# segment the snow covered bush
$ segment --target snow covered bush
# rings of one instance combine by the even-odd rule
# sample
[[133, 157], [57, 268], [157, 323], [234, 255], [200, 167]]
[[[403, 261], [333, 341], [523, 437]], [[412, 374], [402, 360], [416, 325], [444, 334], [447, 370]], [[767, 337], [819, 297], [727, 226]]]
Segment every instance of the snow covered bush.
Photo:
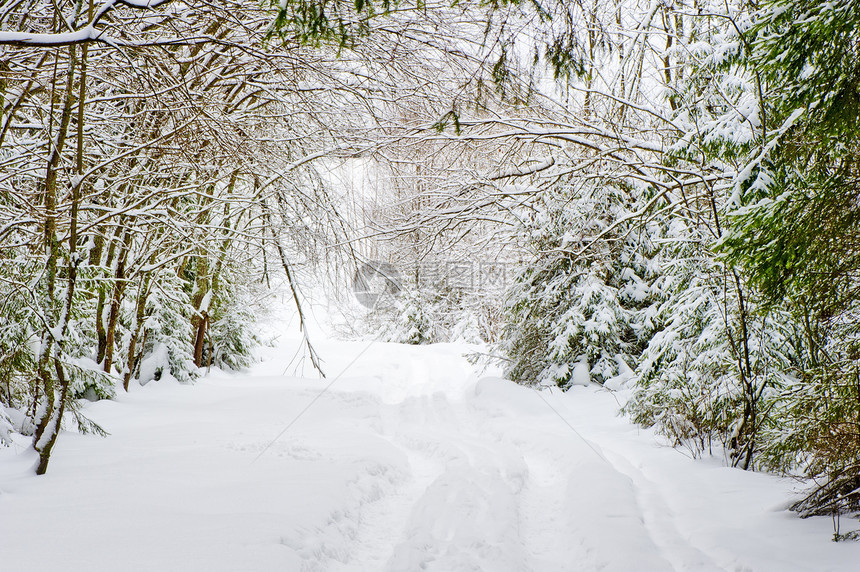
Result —
[[[458, 341], [477, 344], [488, 342], [497, 334], [499, 299], [498, 291], [489, 288], [482, 289], [474, 276], [451, 277], [445, 270], [449, 262], [426, 266], [427, 275], [419, 278], [420, 284], [408, 280], [395, 295], [382, 297], [379, 302], [362, 320], [371, 332], [382, 330], [382, 338], [390, 342], [413, 344], [440, 343]], [[463, 266], [473, 270], [479, 266], [467, 264]], [[457, 278], [462, 278], [465, 283], [459, 283]]]
[[[649, 426], [654, 425], [677, 444], [683, 444], [696, 453], [710, 449], [710, 439], [716, 434], [726, 435], [733, 420], [729, 413], [739, 399], [731, 375], [733, 361], [725, 331], [725, 313], [720, 303], [722, 291], [719, 279], [706, 271], [713, 261], [705, 255], [685, 259], [675, 256], [665, 257], [663, 273], [656, 285], [664, 294], [664, 299], [656, 308], [654, 319], [658, 329], [643, 353], [637, 367], [633, 395], [627, 405], [627, 410], [636, 422]], [[675, 224], [673, 230], [677, 233], [679, 224]], [[688, 246], [684, 250], [694, 250]]]
[[434, 286], [417, 287], [413, 285], [402, 290], [394, 301], [387, 320], [385, 339], [388, 341], [415, 345], [449, 341], [455, 337], [455, 328], [462, 325], [468, 313], [457, 305], [459, 295], [449, 289], [438, 289]]
[[431, 319], [433, 301], [428, 294], [417, 289], [404, 290], [395, 303], [397, 317], [387, 337], [388, 341], [417, 345], [434, 341], [435, 336], [433, 330], [434, 324]]
[[164, 375], [170, 375], [181, 382], [192, 382], [199, 374], [193, 359], [191, 316], [193, 310], [187, 292], [186, 284], [175, 273], [168, 271], [161, 273], [146, 300], [145, 320], [143, 324], [142, 346], [136, 377], [141, 384], [160, 379]]
[[857, 509], [860, 467], [858, 463], [857, 398], [857, 302], [860, 298], [857, 251], [860, 247], [857, 152], [860, 135], [859, 53], [855, 37], [860, 20], [855, 2], [846, 0], [824, 3], [811, 0], [771, 0], [754, 13], [729, 15], [721, 33], [710, 36], [695, 74], [712, 76], [711, 89], [688, 90], [689, 101], [713, 102], [684, 117], [698, 124], [683, 141], [722, 170], [727, 183], [719, 206], [723, 223], [714, 245], [729, 270], [726, 334], [732, 351], [738, 387], [742, 390], [744, 410], [729, 434], [731, 440], [740, 430], [749, 431], [746, 458], [756, 450], [762, 467], [811, 477], [820, 483], [796, 508], [806, 515]]
[[252, 350], [261, 343], [254, 330], [258, 320], [252, 302], [252, 297], [247, 285], [239, 283], [236, 279], [228, 282], [217, 296], [212, 311], [209, 341], [204, 359], [208, 364], [211, 356], [211, 363], [222, 368], [237, 371], [250, 365], [252, 360]]
[[[37, 341], [32, 328], [36, 325], [31, 323], [23, 300], [15, 296], [11, 296], [7, 290], [4, 297], [3, 312], [0, 316], [0, 444], [8, 444], [12, 431], [32, 434], [33, 426], [32, 422], [23, 422], [27, 417], [26, 413], [33, 399], [34, 385], [33, 379], [36, 366], [35, 348]], [[4, 289], [0, 286], [0, 293]]]
[[662, 248], [663, 265], [660, 276], [654, 285], [664, 295], [653, 316], [657, 330], [642, 354], [635, 372], [634, 392], [625, 409], [638, 423], [656, 427], [676, 444], [684, 446], [696, 455], [711, 451], [714, 440], [727, 450], [735, 463], [748, 464], [763, 445], [761, 434], [774, 420], [772, 412], [785, 380], [784, 373], [795, 367], [800, 357], [795, 323], [786, 312], [777, 308], [766, 308], [749, 299], [743, 299], [744, 292], [733, 279], [733, 275], [703, 243], [707, 238], [683, 221], [677, 220], [671, 224]]
[[860, 364], [860, 338], [854, 325], [850, 343], [832, 341], [827, 349], [831, 359], [827, 365], [799, 372], [799, 376], [786, 385], [782, 397], [774, 407], [774, 416], [781, 421], [771, 425], [765, 432], [765, 446], [761, 456], [764, 467], [787, 473], [799, 471], [812, 478], [812, 487], [803, 499], [794, 504], [793, 508], [805, 516], [860, 512]]

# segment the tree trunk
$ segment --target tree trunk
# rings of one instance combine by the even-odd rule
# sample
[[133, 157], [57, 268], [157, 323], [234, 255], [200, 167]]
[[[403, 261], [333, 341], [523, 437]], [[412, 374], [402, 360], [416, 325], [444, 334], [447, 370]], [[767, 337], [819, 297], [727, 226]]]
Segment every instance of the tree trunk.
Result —
[[[39, 379], [45, 392], [45, 407], [34, 434], [33, 446], [41, 458], [36, 472], [41, 475], [46, 471], [50, 453], [59, 431], [68, 391], [68, 383], [60, 361], [61, 353], [58, 345], [68, 325], [75, 283], [77, 263], [75, 255], [76, 238], [77, 195], [73, 193], [72, 218], [69, 265], [69, 284], [61, 312], [54, 311], [58, 304], [55, 295], [59, 249], [56, 224], [57, 194], [57, 173], [61, 155], [66, 141], [74, 99], [73, 86], [76, 62], [74, 45], [69, 50], [70, 58], [68, 75], [58, 133], [47, 165], [44, 183], [43, 204], [45, 209], [44, 238], [46, 253], [46, 283], [47, 295], [45, 319], [46, 326], [43, 332], [37, 369]], [[53, 356], [54, 363], [60, 385], [60, 398], [57, 402], [55, 383], [49, 366]], [[48, 325], [54, 321], [54, 328]]]
[[111, 299], [108, 318], [106, 326], [106, 332], [105, 351], [103, 363], [103, 372], [110, 373], [113, 361], [115, 346], [115, 333], [119, 315], [120, 305], [127, 284], [125, 272], [127, 259], [131, 244], [131, 233], [128, 227], [125, 227], [123, 239], [120, 245], [120, 251], [118, 256], [113, 294]]
[[[96, 309], [97, 358], [96, 363], [103, 364], [105, 357], [107, 345], [107, 327], [108, 317], [106, 313], [106, 309], [107, 285], [103, 283], [98, 286], [98, 297]], [[104, 239], [100, 236], [93, 251], [98, 250], [97, 258], [100, 266], [108, 268], [112, 265], [116, 251], [116, 246], [119, 241], [122, 232], [123, 226], [119, 224], [114, 231], [114, 235], [110, 240], [109, 246], [103, 262], [101, 253], [103, 249], [103, 245]], [[94, 251], [93, 256], [97, 256]]]
[[[149, 294], [152, 274], [146, 273], [137, 296], [135, 320], [132, 333], [130, 337], [127, 355], [126, 371], [123, 378], [123, 387], [125, 391], [128, 391], [130, 380], [133, 377], [136, 366], [139, 361], [138, 356], [137, 341], [142, 330], [145, 317], [146, 303]], [[150, 258], [150, 264], [154, 263], [157, 255], [153, 252]], [[145, 336], [144, 335], [144, 343], [141, 344], [141, 352], [144, 348], [145, 342]]]
[[208, 311], [211, 298], [211, 289], [208, 259], [204, 252], [197, 257], [195, 290], [192, 300], [192, 306], [195, 311], [191, 321], [194, 334], [194, 364], [201, 368], [203, 364], [203, 349], [206, 331], [209, 323]]

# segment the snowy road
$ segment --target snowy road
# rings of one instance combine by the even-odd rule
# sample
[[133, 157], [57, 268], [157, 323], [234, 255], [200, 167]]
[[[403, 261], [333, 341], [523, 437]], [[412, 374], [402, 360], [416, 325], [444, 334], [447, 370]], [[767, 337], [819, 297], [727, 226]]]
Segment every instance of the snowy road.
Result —
[[456, 346], [408, 347], [384, 344], [329, 342], [319, 348], [336, 374], [359, 354], [356, 363], [277, 440], [273, 440], [319, 393], [326, 381], [283, 376], [290, 351], [275, 350], [248, 374], [213, 374], [194, 386], [155, 382], [112, 401], [92, 404], [86, 412], [112, 434], [108, 439], [64, 433], [47, 476], [38, 479], [27, 472], [34, 459], [24, 446], [0, 451], [0, 570], [129, 571], [489, 571], [788, 571], [857, 570], [860, 544], [830, 542], [831, 523], [826, 519], [800, 521], [784, 510], [793, 484], [785, 480], [723, 468], [717, 460], [692, 461], [615, 415], [618, 406], [612, 393], [590, 388], [541, 394], [496, 378], [477, 377]]

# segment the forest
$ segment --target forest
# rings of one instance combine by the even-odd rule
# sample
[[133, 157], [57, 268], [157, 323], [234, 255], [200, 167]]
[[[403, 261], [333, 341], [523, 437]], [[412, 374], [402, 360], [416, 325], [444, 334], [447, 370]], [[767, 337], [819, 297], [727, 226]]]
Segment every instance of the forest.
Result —
[[[283, 287], [295, 301], [301, 323], [310, 290], [324, 289], [342, 313], [342, 334], [418, 345], [464, 339], [487, 348], [474, 360], [502, 364], [508, 378], [524, 386], [570, 388], [584, 383], [632, 391], [623, 413], [694, 457], [719, 455], [732, 467], [799, 477], [808, 485], [792, 507], [801, 517], [860, 511], [860, 201], [860, 2], [853, 0], [379, 0], [4, 0], [0, 13], [0, 443], [24, 434], [38, 455], [37, 474], [45, 473], [62, 431], [103, 433], [81, 407], [167, 376], [189, 384], [212, 369], [239, 370], [250, 365], [269, 290]], [[370, 267], [387, 293], [362, 306], [351, 297], [356, 276]], [[305, 357], [322, 370], [312, 340], [305, 337]]]

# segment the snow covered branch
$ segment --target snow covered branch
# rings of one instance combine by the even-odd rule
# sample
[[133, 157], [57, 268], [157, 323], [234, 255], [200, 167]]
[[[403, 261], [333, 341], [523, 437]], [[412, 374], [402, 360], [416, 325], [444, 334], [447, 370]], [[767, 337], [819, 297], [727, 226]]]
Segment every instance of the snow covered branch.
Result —
[[[96, 28], [102, 19], [119, 6], [142, 10], [152, 10], [168, 3], [173, 0], [105, 0], [93, 13], [87, 24], [79, 29], [67, 32], [45, 33], [0, 30], [0, 45], [7, 45], [23, 47], [55, 47], [95, 42], [100, 42], [111, 45], [150, 45], [146, 43], [138, 44], [121, 40], [107, 34], [106, 30]], [[75, 14], [75, 21], [79, 15]]]

